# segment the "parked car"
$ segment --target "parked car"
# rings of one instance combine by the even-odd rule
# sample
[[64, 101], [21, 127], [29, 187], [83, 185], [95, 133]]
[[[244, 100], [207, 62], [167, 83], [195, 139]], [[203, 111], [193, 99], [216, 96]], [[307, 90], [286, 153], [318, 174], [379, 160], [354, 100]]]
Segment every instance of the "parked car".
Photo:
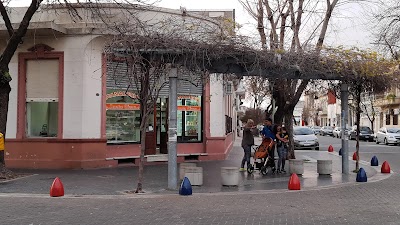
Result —
[[[374, 139], [373, 131], [368, 127], [366, 126], [360, 126], [360, 131], [359, 138], [360, 140], [373, 141]], [[349, 137], [350, 140], [354, 139], [355, 141], [357, 134], [357, 126], [353, 126], [350, 132]]]
[[314, 134], [319, 134], [321, 129], [321, 127], [319, 126], [312, 126], [310, 127], [314, 132]]
[[314, 132], [311, 128], [304, 126], [298, 126], [293, 128], [294, 148], [297, 149], [308, 149], [319, 150], [319, 142], [317, 137], [314, 133]]
[[383, 127], [379, 129], [379, 130], [376, 134], [376, 143], [378, 144], [382, 142], [383, 143], [387, 145], [390, 144], [400, 144], [400, 128], [389, 128]]
[[[340, 135], [342, 135], [341, 131], [342, 131], [341, 127], [335, 127], [332, 133], [333, 133], [333, 137], [339, 138], [343, 137]], [[345, 129], [345, 135], [348, 135], [349, 133], [348, 129]]]
[[323, 126], [320, 130], [320, 135], [324, 136], [327, 135], [333, 135], [333, 128], [329, 126]]
[[335, 127], [332, 132], [333, 137], [339, 138], [341, 135], [341, 128], [339, 127]]

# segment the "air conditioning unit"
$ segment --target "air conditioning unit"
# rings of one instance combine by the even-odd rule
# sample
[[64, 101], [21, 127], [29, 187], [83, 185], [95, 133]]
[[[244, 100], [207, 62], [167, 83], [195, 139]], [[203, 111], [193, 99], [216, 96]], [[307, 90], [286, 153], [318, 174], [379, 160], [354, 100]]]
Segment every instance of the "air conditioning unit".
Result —
[[225, 85], [224, 92], [226, 95], [231, 95], [233, 91], [233, 85], [231, 81], [227, 81]]

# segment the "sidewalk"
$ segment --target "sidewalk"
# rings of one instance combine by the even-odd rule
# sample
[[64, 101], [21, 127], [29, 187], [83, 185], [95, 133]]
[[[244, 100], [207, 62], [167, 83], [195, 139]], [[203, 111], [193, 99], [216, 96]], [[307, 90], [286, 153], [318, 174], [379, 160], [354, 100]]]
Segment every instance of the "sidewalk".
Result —
[[[135, 190], [136, 185], [138, 169], [137, 167], [122, 167], [120, 168], [81, 170], [16, 170], [16, 172], [23, 173], [29, 173], [34, 175], [24, 178], [0, 183], [0, 193], [49, 194], [49, 189], [55, 177], [59, 177], [63, 183], [66, 195], [122, 195], [127, 191]], [[246, 192], [244, 191], [287, 190], [289, 177], [289, 173], [283, 174], [270, 174], [263, 176], [256, 170], [251, 176], [245, 172], [240, 172], [240, 182], [238, 187], [225, 187], [221, 185], [220, 173], [220, 167], [231, 166], [239, 167], [244, 152], [240, 146], [241, 139], [237, 138], [233, 148], [226, 160], [220, 161], [198, 162], [197, 165], [203, 168], [203, 185], [199, 187], [193, 186], [193, 193]], [[321, 146], [321, 151], [296, 151], [296, 159], [306, 159], [304, 166], [304, 173], [300, 178], [301, 186], [302, 190], [323, 188], [338, 185], [355, 183], [356, 175], [350, 171], [350, 175], [342, 175], [341, 170], [341, 157], [337, 153], [327, 153], [327, 146]], [[148, 194], [155, 193], [159, 194], [178, 193], [175, 191], [171, 191], [165, 190], [168, 184], [167, 179], [168, 175], [167, 164], [145, 167], [143, 189]], [[332, 159], [333, 174], [330, 176], [319, 176], [317, 172], [317, 159]], [[360, 165], [366, 170], [369, 181], [380, 178], [375, 169], [367, 165]], [[351, 170], [355, 167], [354, 162], [350, 161], [350, 166]], [[256, 138], [256, 145], [261, 142], [261, 138]], [[289, 172], [288, 161], [286, 163], [287, 171]]]

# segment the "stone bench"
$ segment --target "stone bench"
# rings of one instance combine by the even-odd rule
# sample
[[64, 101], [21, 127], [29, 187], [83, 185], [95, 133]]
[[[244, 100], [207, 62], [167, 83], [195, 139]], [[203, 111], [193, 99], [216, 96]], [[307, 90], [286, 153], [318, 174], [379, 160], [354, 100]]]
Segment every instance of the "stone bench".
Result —
[[184, 176], [188, 178], [191, 184], [191, 185], [196, 186], [201, 186], [203, 183], [203, 168], [201, 167], [186, 167], [185, 170], [185, 174]]
[[235, 167], [221, 167], [221, 177], [222, 185], [225, 186], [238, 186], [239, 182], [239, 168]]
[[328, 175], [332, 174], [332, 160], [317, 160], [317, 170], [318, 174], [323, 175]]
[[185, 175], [185, 169], [189, 167], [195, 167], [197, 166], [196, 163], [180, 163], [179, 172], [179, 179], [182, 180], [184, 179]]
[[292, 174], [294, 173], [298, 175], [302, 175], [304, 172], [304, 160], [302, 159], [289, 159], [289, 173]]

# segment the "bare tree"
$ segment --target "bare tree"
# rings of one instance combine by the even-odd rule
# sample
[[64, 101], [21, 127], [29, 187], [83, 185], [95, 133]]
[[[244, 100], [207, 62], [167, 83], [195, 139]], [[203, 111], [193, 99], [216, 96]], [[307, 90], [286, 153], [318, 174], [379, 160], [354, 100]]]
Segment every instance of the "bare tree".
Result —
[[[117, 59], [115, 59], [115, 54], [109, 54], [108, 61], [112, 63], [115, 60], [122, 60], [123, 66], [120, 67], [118, 64], [112, 68], [113, 79], [116, 85], [119, 85], [119, 81], [124, 80], [128, 80], [129, 85], [120, 87], [126, 89], [126, 92], [132, 92], [136, 95], [130, 97], [134, 100], [139, 101], [140, 107], [140, 115], [141, 146], [137, 187], [135, 193], [139, 193], [143, 192], [143, 175], [144, 167], [143, 165], [146, 146], [145, 139], [146, 141], [146, 131], [148, 124], [149, 115], [152, 113], [161, 89], [167, 84], [167, 75], [170, 68], [169, 63], [165, 63], [162, 59], [155, 57], [152, 53], [139, 54], [139, 51], [132, 51], [131, 54], [127, 54]], [[114, 49], [110, 46], [111, 50]]]
[[244, 123], [246, 123], [248, 119], [250, 119], [254, 120], [255, 125], [262, 124], [264, 120], [265, 116], [265, 112], [264, 112], [259, 108], [251, 108], [247, 110], [246, 110], [244, 115], [239, 119]]
[[380, 0], [376, 2], [373, 8], [377, 9], [372, 12], [374, 20], [372, 21], [373, 27], [372, 31], [375, 37], [375, 45], [385, 52], [389, 54], [392, 58], [398, 60], [400, 56], [399, 57], [400, 45], [400, 2], [396, 0]]
[[361, 101], [362, 109], [363, 112], [367, 117], [371, 124], [371, 128], [374, 133], [375, 128], [375, 124], [376, 114], [375, 95], [373, 92], [374, 91], [365, 91], [364, 93], [364, 97]]
[[[11, 74], [9, 72], [9, 64], [18, 46], [21, 42], [27, 31], [30, 21], [42, 2], [42, 0], [32, 0], [26, 12], [17, 29], [14, 28], [11, 22], [10, 17], [5, 4], [8, 3], [4, 1], [0, 1], [0, 12], [3, 20], [7, 29], [9, 37], [6, 47], [2, 50], [0, 58], [0, 132], [4, 134], [4, 138], [6, 135], [6, 129], [9, 99], [9, 95], [11, 91], [10, 81], [12, 80]], [[0, 151], [0, 175], [6, 178], [14, 176], [12, 172], [5, 168], [4, 151]]]
[[[302, 53], [306, 47], [306, 43], [313, 39], [315, 31], [319, 30], [319, 34], [315, 44], [315, 49], [317, 53], [321, 50], [332, 14], [338, 0], [327, 0], [323, 12], [324, 15], [320, 23], [313, 24], [307, 23], [315, 10], [315, 7], [319, 7], [318, 1], [309, 1], [301, 0], [297, 1], [289, 0], [278, 0], [274, 1], [270, 0], [261, 1], [239, 0], [243, 6], [257, 22], [257, 29], [260, 35], [261, 46], [265, 49], [269, 42], [269, 50], [275, 53], [277, 62], [281, 60], [281, 54], [287, 51]], [[277, 123], [285, 122], [290, 134], [293, 134], [293, 121], [292, 117], [294, 109], [302, 94], [310, 80], [288, 79], [279, 78], [274, 81], [272, 96], [275, 99], [277, 111], [274, 120]], [[305, 24], [313, 34], [302, 42], [302, 30]], [[295, 158], [293, 140], [293, 136], [291, 135], [289, 153], [290, 158]], [[266, 23], [270, 27], [265, 27]]]
[[247, 91], [250, 95], [254, 104], [252, 108], [259, 108], [264, 101], [265, 101], [269, 94], [269, 89], [268, 80], [263, 77], [259, 76], [253, 76], [245, 79], [245, 83]]

